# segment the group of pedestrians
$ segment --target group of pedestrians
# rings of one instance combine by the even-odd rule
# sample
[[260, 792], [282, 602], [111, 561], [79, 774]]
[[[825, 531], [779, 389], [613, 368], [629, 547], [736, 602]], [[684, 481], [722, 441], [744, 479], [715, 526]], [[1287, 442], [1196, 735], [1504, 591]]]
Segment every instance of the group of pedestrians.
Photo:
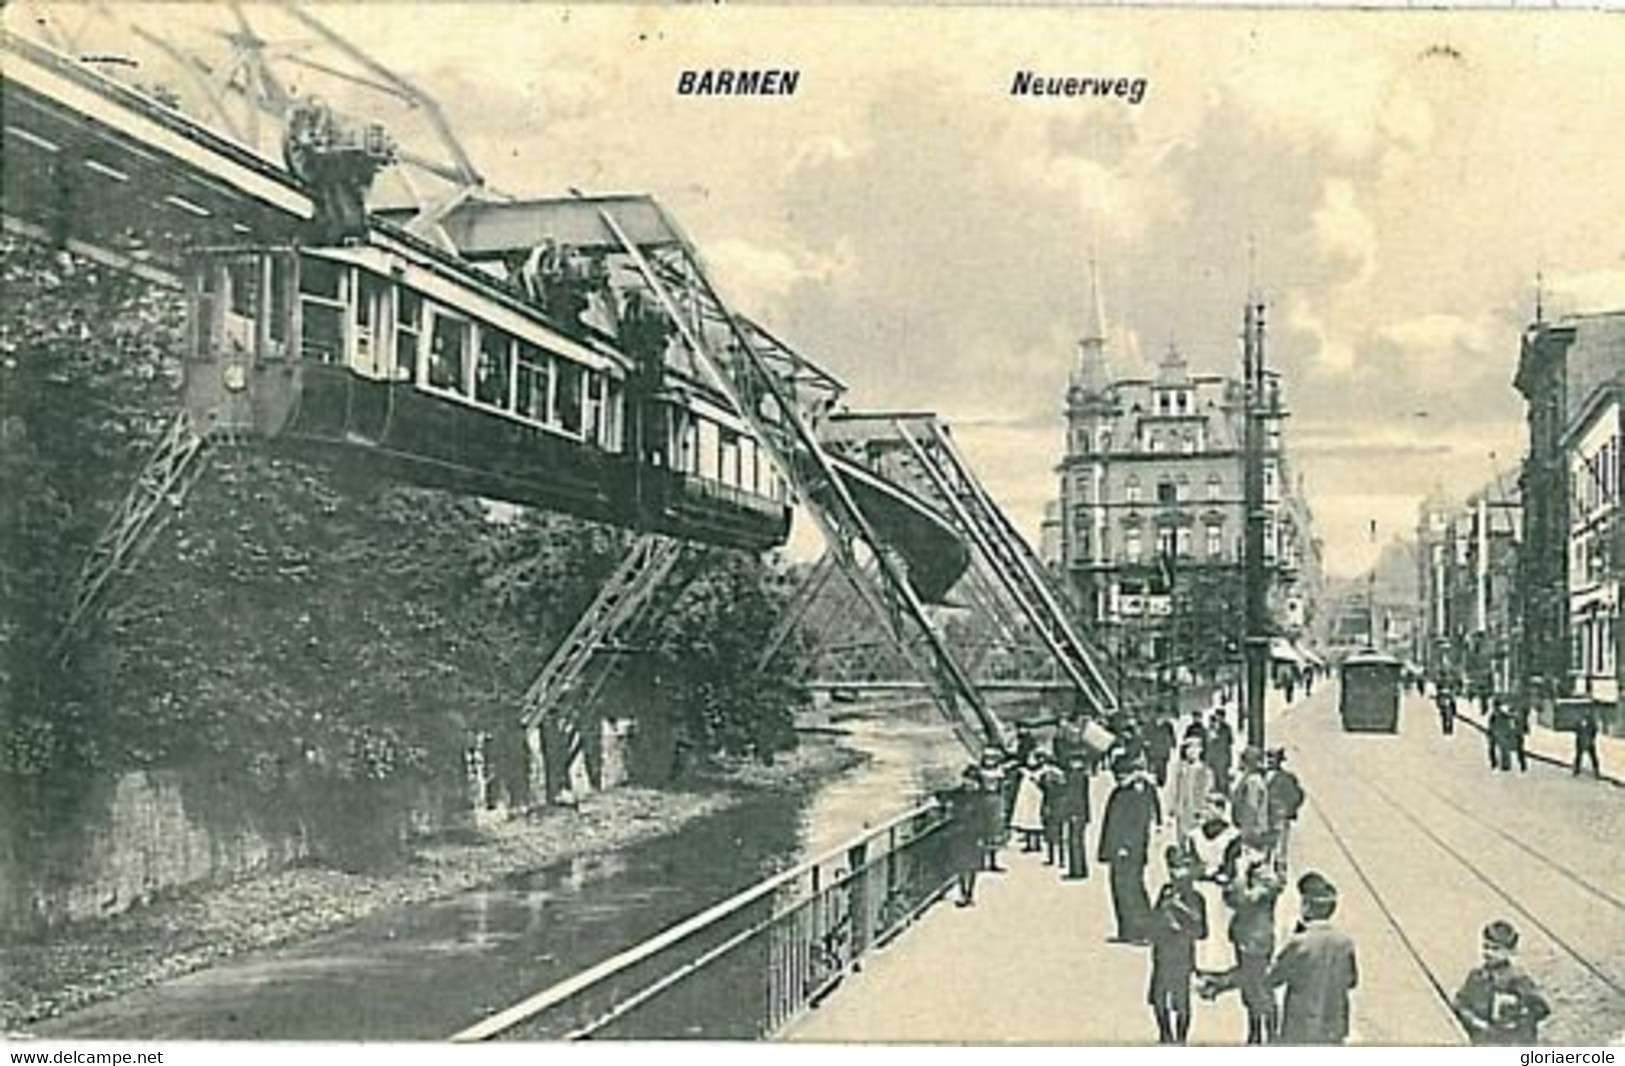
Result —
[[[1526, 695], [1511, 697], [1495, 695], [1481, 688], [1476, 695], [1481, 715], [1485, 716], [1484, 731], [1488, 764], [1493, 772], [1510, 772], [1515, 761], [1520, 772], [1528, 771], [1529, 757], [1527, 745], [1534, 715], [1534, 700]], [[1573, 727], [1574, 745], [1571, 769], [1575, 776], [1580, 776], [1584, 764], [1589, 763], [1593, 776], [1601, 777], [1597, 745], [1601, 722], [1595, 707], [1587, 706], [1581, 712]], [[1459, 705], [1461, 686], [1448, 680], [1435, 682], [1434, 697], [1443, 736], [1452, 736], [1461, 709]]]
[[[1114, 780], [1095, 835], [1095, 859], [1106, 867], [1115, 926], [1113, 943], [1150, 947], [1147, 997], [1160, 1043], [1185, 1043], [1191, 1030], [1194, 997], [1213, 1001], [1234, 991], [1244, 1011], [1246, 1043], [1336, 1044], [1348, 1039], [1351, 997], [1360, 979], [1355, 942], [1335, 924], [1339, 889], [1322, 873], [1309, 870], [1291, 882], [1290, 840], [1306, 795], [1283, 750], [1237, 749], [1230, 708], [1222, 703], [1181, 720], [1165, 715], [1115, 719], [1106, 726], [1081, 719], [1060, 722], [1048, 747], [1028, 728], [1020, 729], [1010, 752], [991, 747], [966, 772], [953, 802], [965, 807], [956, 824], [959, 869], [957, 906], [973, 907], [978, 874], [1001, 871], [999, 850], [1011, 843], [1071, 880], [1087, 879], [1092, 777], [1107, 765]], [[1509, 1043], [1529, 1038], [1549, 1010], [1531, 979], [1511, 961], [1517, 932], [1501, 920], [1484, 930], [1485, 963], [1470, 973], [1454, 1003], [1474, 1042]], [[1285, 938], [1277, 936], [1277, 908], [1289, 893], [1296, 896], [1297, 918]], [[1146, 884], [1152, 857], [1159, 854], [1167, 875], [1153, 897]]]

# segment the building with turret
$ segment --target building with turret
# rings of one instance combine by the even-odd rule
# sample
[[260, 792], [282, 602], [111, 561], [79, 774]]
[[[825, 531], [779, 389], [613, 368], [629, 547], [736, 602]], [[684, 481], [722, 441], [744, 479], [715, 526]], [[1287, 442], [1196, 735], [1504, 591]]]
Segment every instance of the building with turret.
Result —
[[[1098, 281], [1092, 266], [1088, 318], [1069, 377], [1066, 399], [1066, 436], [1057, 504], [1048, 516], [1044, 538], [1053, 565], [1065, 575], [1090, 621], [1100, 626], [1151, 633], [1148, 642], [1127, 639], [1161, 661], [1173, 657], [1197, 672], [1207, 672], [1239, 655], [1245, 604], [1241, 565], [1245, 518], [1243, 491], [1244, 387], [1239, 377], [1193, 372], [1181, 350], [1170, 345], [1151, 377], [1113, 377]], [[1273, 577], [1272, 609], [1278, 631], [1291, 638], [1303, 633], [1313, 613], [1312, 589], [1319, 586], [1320, 550], [1312, 535], [1309, 512], [1282, 445], [1281, 421], [1285, 413], [1279, 376], [1270, 375], [1266, 384], [1264, 430], [1265, 559]]]

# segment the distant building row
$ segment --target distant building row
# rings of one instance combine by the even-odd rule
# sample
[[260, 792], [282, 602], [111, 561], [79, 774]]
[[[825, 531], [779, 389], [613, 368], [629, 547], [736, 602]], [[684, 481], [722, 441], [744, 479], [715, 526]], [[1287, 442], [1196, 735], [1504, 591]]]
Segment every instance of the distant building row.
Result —
[[1457, 508], [1433, 499], [1424, 504], [1419, 535], [1424, 605], [1424, 651], [1429, 669], [1499, 693], [1523, 691], [1595, 701], [1612, 710], [1613, 730], [1625, 729], [1618, 709], [1625, 664], [1620, 616], [1622, 571], [1625, 567], [1625, 522], [1620, 513], [1625, 490], [1625, 412], [1625, 311], [1534, 322], [1524, 335], [1514, 385], [1525, 399], [1530, 448], [1516, 477], [1488, 486]]

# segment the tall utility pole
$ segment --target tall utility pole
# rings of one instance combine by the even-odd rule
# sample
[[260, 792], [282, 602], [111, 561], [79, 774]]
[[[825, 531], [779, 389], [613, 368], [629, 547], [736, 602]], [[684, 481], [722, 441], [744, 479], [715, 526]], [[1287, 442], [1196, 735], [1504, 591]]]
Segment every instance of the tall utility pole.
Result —
[[1268, 516], [1264, 490], [1265, 432], [1266, 400], [1265, 396], [1264, 305], [1256, 295], [1250, 293], [1244, 321], [1244, 505], [1246, 510], [1243, 561], [1246, 608], [1244, 712], [1248, 745], [1261, 750], [1265, 744], [1265, 697], [1270, 645], [1268, 606], [1268, 575], [1265, 565], [1265, 524]]

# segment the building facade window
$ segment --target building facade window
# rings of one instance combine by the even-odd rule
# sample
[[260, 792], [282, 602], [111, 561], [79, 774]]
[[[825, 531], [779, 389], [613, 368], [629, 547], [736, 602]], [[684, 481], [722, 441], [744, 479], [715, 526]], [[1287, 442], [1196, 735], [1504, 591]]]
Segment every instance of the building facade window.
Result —
[[1206, 556], [1211, 559], [1216, 559], [1222, 556], [1223, 551], [1222, 528], [1216, 524], [1211, 524], [1206, 527]]
[[1166, 476], [1158, 481], [1156, 499], [1159, 504], [1167, 504], [1176, 502], [1177, 496], [1176, 484]]
[[1177, 531], [1171, 527], [1164, 526], [1157, 529], [1157, 552], [1160, 559], [1174, 556], [1177, 551]]
[[1188, 475], [1181, 474], [1176, 478], [1175, 487], [1175, 497], [1176, 501], [1183, 502], [1188, 500], [1190, 496], [1190, 487]]
[[1131, 504], [1136, 504], [1141, 502], [1141, 487], [1137, 477], [1131, 476], [1128, 480], [1125, 487], [1125, 497], [1127, 502]]
[[1192, 531], [1188, 526], [1177, 529], [1177, 553], [1180, 558], [1189, 558], [1191, 554], [1192, 540]]
[[1221, 499], [1223, 491], [1223, 484], [1222, 479], [1218, 473], [1209, 474], [1207, 481], [1207, 498], [1211, 501], [1216, 501]]
[[1135, 529], [1125, 531], [1125, 556], [1129, 562], [1139, 562], [1142, 557], [1142, 542], [1140, 530]]

